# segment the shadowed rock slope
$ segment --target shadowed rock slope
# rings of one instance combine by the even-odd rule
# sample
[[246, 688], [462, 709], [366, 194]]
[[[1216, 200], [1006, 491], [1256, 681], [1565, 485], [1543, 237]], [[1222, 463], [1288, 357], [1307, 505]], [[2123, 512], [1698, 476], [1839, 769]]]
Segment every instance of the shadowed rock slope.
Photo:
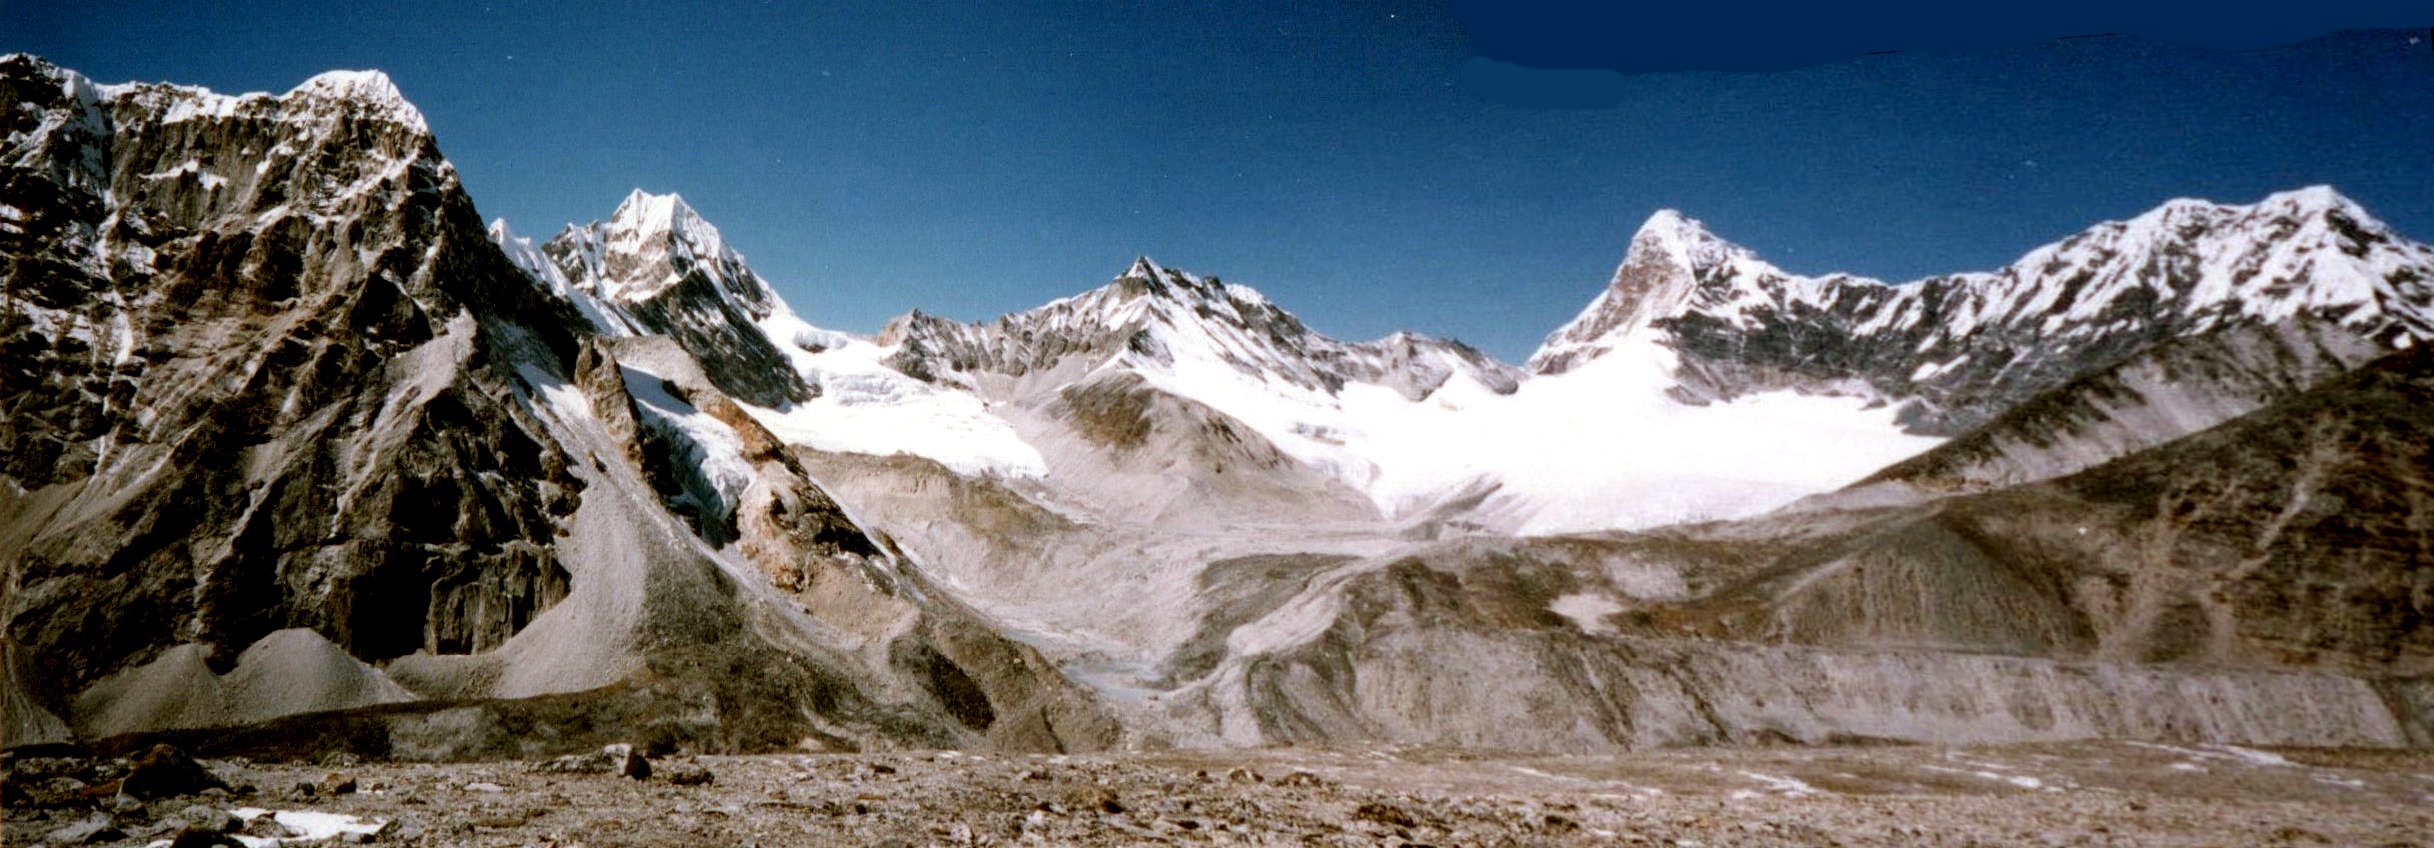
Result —
[[2057, 477], [2206, 428], [2309, 389], [2391, 350], [2335, 325], [2301, 318], [2275, 324], [2249, 325], [2166, 341], [2112, 366], [2093, 371], [2003, 411], [1984, 425], [1861, 480], [1844, 497], [1826, 496], [1827, 502], [1892, 494], [1894, 490], [1936, 494], [1987, 490]]

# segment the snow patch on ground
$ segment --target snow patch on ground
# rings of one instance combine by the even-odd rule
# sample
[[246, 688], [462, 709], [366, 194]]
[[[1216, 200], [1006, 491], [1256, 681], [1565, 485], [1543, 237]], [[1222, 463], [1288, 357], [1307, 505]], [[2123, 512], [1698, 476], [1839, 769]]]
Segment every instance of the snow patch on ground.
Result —
[[247, 822], [266, 814], [271, 815], [275, 822], [298, 835], [280, 839], [239, 835], [234, 837], [251, 848], [261, 848], [286, 842], [313, 842], [335, 838], [347, 833], [372, 834], [379, 832], [388, 822], [381, 820], [367, 821], [356, 816], [305, 810], [288, 810], [274, 811], [261, 808], [244, 807], [232, 810], [231, 814]]
[[1741, 769], [1738, 774], [1759, 782], [1766, 787], [1762, 790], [1738, 790], [1728, 796], [1737, 800], [1759, 797], [1765, 795], [1778, 795], [1788, 797], [1799, 797], [1822, 794], [1820, 790], [1805, 782], [1792, 777], [1770, 775]]
[[2207, 745], [2210, 750], [2218, 751], [2231, 757], [2252, 765], [2284, 767], [2295, 765], [2290, 760], [2274, 753], [2227, 744]]
[[2265, 751], [2228, 744], [2211, 744], [2196, 748], [2191, 748], [2143, 742], [2128, 742], [2135, 746], [2185, 755], [2195, 760], [2226, 761], [2261, 767], [2291, 767], [2297, 764], [2280, 755]]
[[1572, 621], [1574, 625], [1585, 633], [1596, 634], [1613, 632], [1614, 628], [1605, 621], [1605, 617], [1622, 611], [1624, 607], [1607, 595], [1586, 592], [1569, 594], [1557, 598], [1548, 605], [1551, 611]]
[[1986, 780], [2005, 783], [2027, 790], [2061, 791], [2057, 788], [2049, 787], [2043, 779], [2027, 775], [2009, 774], [1984, 768], [1976, 769], [1966, 769], [1932, 765], [1922, 765], [1925, 770], [1968, 775]]

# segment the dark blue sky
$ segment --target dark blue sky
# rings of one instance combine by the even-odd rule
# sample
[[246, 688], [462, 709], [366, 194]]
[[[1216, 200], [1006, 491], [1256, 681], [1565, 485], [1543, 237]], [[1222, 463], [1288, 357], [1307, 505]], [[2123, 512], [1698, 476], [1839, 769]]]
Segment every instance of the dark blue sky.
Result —
[[[106, 81], [173, 80], [229, 91], [282, 90], [326, 68], [383, 68], [422, 109], [484, 214], [544, 237], [566, 222], [604, 217], [631, 187], [683, 193], [814, 323], [863, 332], [912, 307], [969, 320], [990, 317], [1104, 283], [1136, 254], [1259, 287], [1324, 332], [1359, 340], [1402, 328], [1458, 337], [1516, 361], [1601, 288], [1633, 228], [1658, 207], [1677, 207], [1795, 272], [1845, 270], [1896, 279], [2002, 265], [2040, 242], [2183, 195], [2244, 202], [2281, 188], [2331, 182], [2405, 233], [2434, 239], [2434, 54], [2423, 30], [2344, 33], [2282, 47], [2226, 53], [2131, 36], [1866, 56], [1786, 72], [1553, 75], [1477, 57], [1465, 22], [1443, 4], [1352, 3], [1260, 11], [1207, 3], [1140, 11], [1125, 3], [911, 11], [912, 4], [638, 4], [602, 11], [502, 0], [489, 3], [40, 3], [12, 8], [0, 51], [32, 51]], [[1531, 92], [1586, 93], [1598, 108], [1532, 108]]]

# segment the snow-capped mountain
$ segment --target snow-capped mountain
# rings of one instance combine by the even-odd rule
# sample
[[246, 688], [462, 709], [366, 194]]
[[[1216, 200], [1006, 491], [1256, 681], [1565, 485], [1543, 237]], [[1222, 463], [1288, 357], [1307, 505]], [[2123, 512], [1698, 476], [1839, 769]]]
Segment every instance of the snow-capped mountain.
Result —
[[1248, 435], [1364, 496], [1379, 514], [1397, 520], [1440, 512], [1458, 502], [1459, 523], [1502, 531], [1559, 532], [1739, 515], [1833, 487], [1934, 443], [1898, 432], [1890, 410], [1864, 409], [1860, 400], [1783, 396], [1699, 409], [1666, 397], [1663, 368], [1622, 355], [1573, 375], [1549, 375], [1524, 382], [1519, 371], [1460, 344], [1407, 334], [1351, 345], [1312, 331], [1254, 290], [1141, 260], [1105, 287], [983, 324], [964, 325], [917, 313], [892, 324], [878, 341], [895, 349], [886, 361], [905, 373], [968, 388], [1001, 402], [1038, 407], [1053, 393], [1120, 373], [1242, 425], [1236, 437]]
[[[966, 324], [915, 311], [866, 340], [801, 322], [737, 257], [707, 279], [738, 281], [695, 334], [765, 338], [816, 397], [797, 404], [753, 399], [763, 424], [787, 438], [831, 450], [925, 455], [963, 471], [1050, 478], [1078, 433], [1085, 451], [1111, 452], [1108, 438], [1154, 422], [1105, 419], [1107, 409], [1163, 408], [1138, 392], [1188, 400], [1168, 430], [1211, 432], [1250, 451], [1234, 463], [1307, 466], [1393, 520], [1432, 514], [1478, 530], [1541, 534], [1743, 516], [1843, 486], [1996, 414], [2169, 340], [2298, 320], [2325, 324], [2341, 356], [2258, 361], [2355, 365], [2363, 355], [2432, 333], [2434, 251], [2403, 240], [2328, 188], [2281, 193], [2249, 207], [2176, 200], [2131, 221], [2101, 224], [1993, 273], [1954, 275], [1897, 286], [1850, 276], [1791, 276], [1670, 210], [1640, 228], [1609, 286], [1520, 370], [1459, 344], [1405, 333], [1357, 345], [1326, 338], [1253, 289], [1139, 259], [1105, 286], [992, 321]], [[552, 268], [532, 271], [546, 287], [607, 293], [604, 252], [578, 249], [609, 229], [710, 233], [673, 254], [733, 256], [689, 207], [636, 194], [607, 225], [571, 229], [551, 244]], [[2036, 466], [2055, 474], [2204, 427], [2271, 399], [2261, 388], [2229, 393], [2084, 449], [2065, 447]], [[2311, 366], [2241, 384], [2295, 391], [2333, 372]], [[1180, 453], [1150, 461], [1168, 479], [1198, 479]], [[643, 215], [631, 210], [668, 210], [667, 226], [611, 226]], [[666, 270], [645, 277], [662, 287], [630, 287], [647, 300], [673, 290]], [[708, 364], [737, 346], [688, 344]], [[1108, 467], [1069, 466], [1063, 476], [1107, 476]]]
[[894, 322], [881, 334], [881, 342], [899, 348], [889, 362], [909, 374], [970, 385], [982, 374], [1022, 377], [1079, 354], [1095, 368], [1115, 363], [1156, 370], [1217, 366], [1288, 391], [1335, 394], [1354, 382], [1388, 386], [1411, 401], [1420, 401], [1456, 379], [1491, 393], [1510, 393], [1517, 385], [1519, 372], [1461, 343], [1402, 332], [1375, 342], [1350, 345], [1319, 334], [1252, 288], [1161, 266], [1142, 256], [1106, 286], [982, 324], [963, 325], [916, 312]]
[[1678, 356], [1678, 394], [1687, 400], [1724, 399], [1782, 388], [1855, 395], [1904, 404], [1904, 423], [1920, 433], [1956, 434], [2023, 400], [2166, 339], [2302, 317], [2336, 324], [2387, 349], [2434, 336], [2434, 249], [2399, 238], [2353, 202], [2324, 186], [2275, 194], [2248, 206], [2178, 198], [2128, 221], [2107, 222], [2035, 251], [1999, 271], [1941, 276], [1899, 285], [1847, 275], [1790, 275], [1672, 210], [1657, 213], [1641, 228], [1609, 286], [1580, 316], [1551, 335], [1528, 364], [1536, 374], [1562, 374], [1632, 339], [1657, 337]]
[[618, 335], [669, 335], [705, 365], [712, 380], [728, 393], [756, 404], [777, 405], [809, 399], [813, 391], [788, 368], [786, 357], [755, 326], [784, 307], [776, 293], [728, 246], [718, 231], [677, 194], [656, 195], [637, 190], [628, 195], [607, 220], [569, 226], [537, 250], [548, 267], [537, 267], [531, 248], [515, 244], [503, 221], [494, 223], [493, 235], [521, 266], [556, 290], [569, 292], [605, 332]]

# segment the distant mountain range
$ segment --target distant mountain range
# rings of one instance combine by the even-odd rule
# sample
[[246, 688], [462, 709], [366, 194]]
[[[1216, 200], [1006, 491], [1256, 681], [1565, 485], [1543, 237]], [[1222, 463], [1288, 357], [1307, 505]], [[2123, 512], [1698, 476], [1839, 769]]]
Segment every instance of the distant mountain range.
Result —
[[2327, 186], [2236, 205], [2182, 199], [2035, 249], [2004, 269], [1902, 282], [1789, 275], [1668, 209], [1633, 233], [1614, 277], [1522, 366], [1414, 332], [1356, 344], [1325, 337], [1252, 288], [1138, 259], [1103, 286], [981, 324], [910, 312], [869, 338], [810, 324], [681, 197], [634, 191], [607, 217], [537, 243], [480, 218], [418, 111], [378, 72], [331, 72], [277, 96], [95, 82], [19, 54], [0, 59], [6, 140], [0, 231], [0, 562], [7, 570], [9, 744], [278, 722], [379, 756], [490, 756], [640, 737], [700, 750], [923, 745], [1065, 750], [1119, 745], [1391, 742], [1555, 751], [1782, 738], [1977, 741], [2103, 736], [2276, 744], [2424, 745], [2434, 736], [2434, 549], [2420, 528], [2434, 499], [2424, 434], [2434, 315], [2434, 249], [2403, 238]]

